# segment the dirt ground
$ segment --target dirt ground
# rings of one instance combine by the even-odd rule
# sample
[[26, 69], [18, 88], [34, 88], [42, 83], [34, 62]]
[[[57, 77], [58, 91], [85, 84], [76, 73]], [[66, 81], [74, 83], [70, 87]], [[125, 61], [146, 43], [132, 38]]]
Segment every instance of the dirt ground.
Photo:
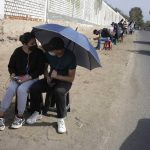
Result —
[[[128, 51], [133, 49], [133, 40], [135, 39], [135, 35], [127, 35], [123, 43], [119, 43], [115, 46], [113, 46], [113, 51], [98, 51], [101, 60], [102, 68], [98, 68], [91, 71], [87, 70], [78, 66], [77, 70], [76, 77], [71, 90], [71, 111], [68, 115], [66, 119], [67, 133], [62, 135], [58, 134], [56, 130], [56, 122], [55, 113], [49, 113], [49, 116], [44, 116], [42, 120], [32, 126], [26, 125], [21, 128], [17, 130], [8, 129], [14, 117], [14, 105], [12, 105], [8, 112], [6, 116], [6, 122], [7, 128], [2, 132], [0, 132], [0, 150], [37, 150], [35, 149], [44, 150], [50, 149], [53, 150], [92, 150], [103, 150], [104, 145], [107, 144], [108, 138], [110, 138], [110, 130], [109, 122], [110, 124], [112, 110], [110, 111], [111, 107], [115, 102], [119, 95], [122, 87], [123, 82], [125, 82], [124, 75], [127, 70], [128, 63], [130, 55]], [[3, 34], [4, 41], [0, 41], [0, 100], [3, 96], [8, 83], [9, 75], [8, 76], [7, 66], [10, 56], [16, 47], [17, 47], [21, 44], [17, 41], [13, 40], [15, 38], [18, 38], [18, 35], [26, 31], [31, 30], [31, 27], [41, 23], [33, 23], [22, 21], [5, 21], [3, 24], [4, 27]], [[93, 27], [89, 27], [85, 28], [85, 26], [78, 29], [84, 33], [91, 39], [93, 38], [92, 31]], [[11, 40], [8, 36], [13, 37]]]

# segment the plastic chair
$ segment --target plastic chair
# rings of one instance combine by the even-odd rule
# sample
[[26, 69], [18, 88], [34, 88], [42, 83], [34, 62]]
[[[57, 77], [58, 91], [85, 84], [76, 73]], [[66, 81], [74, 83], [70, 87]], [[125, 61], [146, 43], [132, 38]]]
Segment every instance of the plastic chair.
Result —
[[[56, 103], [55, 97], [53, 94], [51, 97], [49, 93], [46, 94], [44, 109], [43, 110], [43, 114], [47, 114], [48, 111], [55, 112], [57, 112]], [[70, 92], [66, 93], [65, 98], [66, 96], [66, 108], [67, 112], [70, 112], [70, 98], [69, 93]]]

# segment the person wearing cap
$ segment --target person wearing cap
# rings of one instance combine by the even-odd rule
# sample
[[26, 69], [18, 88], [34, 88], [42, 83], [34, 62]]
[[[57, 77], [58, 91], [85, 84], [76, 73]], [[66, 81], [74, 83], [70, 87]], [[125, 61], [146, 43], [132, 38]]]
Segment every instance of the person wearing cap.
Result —
[[[27, 119], [27, 123], [29, 124], [33, 124], [37, 122], [37, 120], [42, 119], [42, 109], [41, 104], [42, 100], [41, 93], [47, 92], [50, 94], [54, 94], [56, 101], [57, 114], [58, 122], [57, 120], [58, 129], [58, 133], [66, 133], [65, 118], [67, 114], [65, 96], [71, 88], [73, 82], [75, 77], [76, 67], [76, 58], [74, 54], [70, 51], [64, 48], [64, 42], [61, 38], [57, 37], [54, 37], [47, 45], [49, 46], [42, 47], [47, 50], [45, 54], [46, 56], [46, 67], [44, 75], [44, 79], [42, 79], [33, 84], [31, 88], [30, 89], [31, 103], [31, 107], [33, 114]], [[50, 72], [48, 73], [47, 67], [50, 66]]]

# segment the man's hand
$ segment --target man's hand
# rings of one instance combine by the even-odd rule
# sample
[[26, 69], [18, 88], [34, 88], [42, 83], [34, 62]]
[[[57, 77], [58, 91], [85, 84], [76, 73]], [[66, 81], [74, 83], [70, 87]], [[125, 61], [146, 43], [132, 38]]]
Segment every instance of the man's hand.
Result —
[[58, 75], [56, 70], [53, 70], [51, 74], [51, 78], [57, 79], [57, 77]]
[[75, 75], [76, 69], [71, 69], [70, 71], [69, 69], [69, 74], [65, 76], [59, 75], [56, 70], [53, 70], [51, 76], [52, 79], [56, 79], [62, 81], [64, 81], [72, 83], [75, 77]]
[[49, 76], [46, 76], [47, 83], [50, 84], [52, 80], [53, 79]]

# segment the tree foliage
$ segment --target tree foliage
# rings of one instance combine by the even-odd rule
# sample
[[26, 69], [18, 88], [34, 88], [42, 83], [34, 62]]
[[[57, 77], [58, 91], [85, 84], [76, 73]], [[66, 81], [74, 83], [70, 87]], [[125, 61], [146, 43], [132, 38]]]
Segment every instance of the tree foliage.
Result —
[[135, 7], [131, 9], [129, 13], [130, 17], [130, 20], [134, 20], [136, 24], [137, 25], [141, 27], [143, 27], [144, 23], [143, 18], [143, 14], [141, 8], [137, 7]]

